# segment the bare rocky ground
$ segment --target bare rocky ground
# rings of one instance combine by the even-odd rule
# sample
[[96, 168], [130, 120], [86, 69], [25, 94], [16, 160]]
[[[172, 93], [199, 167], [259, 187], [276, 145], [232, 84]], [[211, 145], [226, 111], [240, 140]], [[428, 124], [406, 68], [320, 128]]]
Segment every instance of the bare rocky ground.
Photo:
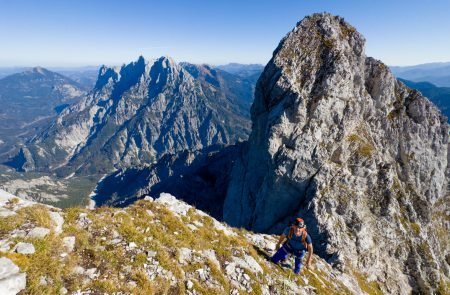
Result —
[[314, 256], [312, 269], [304, 269], [301, 275], [295, 276], [291, 269], [292, 261], [286, 261], [284, 266], [275, 265], [266, 259], [272, 253], [278, 237], [228, 227], [200, 211], [168, 194], [163, 194], [156, 200], [146, 198], [125, 209], [103, 207], [92, 210], [81, 208], [60, 209], [24, 200], [0, 190], [0, 294], [99, 294], [331, 294], [380, 294], [377, 282], [370, 282], [356, 270], [346, 274], [334, 269], [318, 256]]

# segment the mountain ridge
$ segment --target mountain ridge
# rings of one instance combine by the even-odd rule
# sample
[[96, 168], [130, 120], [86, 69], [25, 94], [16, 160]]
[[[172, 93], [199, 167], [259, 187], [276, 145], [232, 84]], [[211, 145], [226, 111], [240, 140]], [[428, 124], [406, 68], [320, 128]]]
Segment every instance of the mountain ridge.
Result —
[[141, 56], [138, 60], [122, 67], [109, 68], [105, 66], [101, 67], [95, 88], [81, 102], [65, 110], [47, 130], [22, 149], [21, 154], [13, 160], [11, 165], [25, 170], [44, 169], [48, 167], [62, 175], [68, 175], [72, 173], [103, 173], [117, 167], [136, 165], [141, 162], [151, 163], [164, 153], [188, 148], [199, 148], [212, 144], [227, 144], [246, 139], [249, 128], [249, 122], [245, 112], [237, 101], [239, 95], [231, 96], [207, 82], [202, 83], [170, 58], [164, 57], [148, 62]]
[[432, 83], [440, 87], [450, 87], [450, 62], [440, 62], [438, 63], [430, 63], [411, 66], [407, 66], [403, 67], [399, 66], [392, 66], [390, 67], [393, 73], [398, 77], [406, 80], [410, 80], [414, 82], [419, 82], [424, 81]]
[[34, 67], [26, 70], [22, 72], [13, 74], [0, 79], [0, 102], [2, 106], [0, 113], [2, 124], [0, 128], [0, 137], [4, 143], [0, 146], [0, 160], [6, 160], [7, 156], [17, 150], [17, 146], [29, 139], [37, 132], [45, 128], [49, 121], [70, 104], [77, 102], [80, 97], [84, 94], [84, 89], [76, 82], [58, 73], [50, 71], [41, 67]]

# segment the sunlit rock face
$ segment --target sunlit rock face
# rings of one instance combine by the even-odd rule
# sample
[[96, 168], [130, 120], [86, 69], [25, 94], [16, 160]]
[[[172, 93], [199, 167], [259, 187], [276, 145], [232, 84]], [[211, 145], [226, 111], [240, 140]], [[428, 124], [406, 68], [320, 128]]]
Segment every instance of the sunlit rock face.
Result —
[[365, 38], [341, 18], [327, 14], [314, 14], [301, 21], [280, 43], [257, 83], [254, 103], [251, 110], [253, 127], [248, 144], [234, 166], [224, 206], [224, 220], [230, 224], [264, 232], [279, 232], [287, 223], [289, 218], [298, 214], [305, 217], [318, 252], [339, 267], [364, 269], [370, 277], [382, 283], [384, 291], [391, 293], [430, 292], [437, 289], [449, 274], [448, 253], [448, 223], [438, 218], [448, 210], [449, 198], [445, 197], [448, 131], [446, 120], [431, 102], [418, 92], [410, 89], [397, 80], [383, 63], [365, 55], [364, 50]]

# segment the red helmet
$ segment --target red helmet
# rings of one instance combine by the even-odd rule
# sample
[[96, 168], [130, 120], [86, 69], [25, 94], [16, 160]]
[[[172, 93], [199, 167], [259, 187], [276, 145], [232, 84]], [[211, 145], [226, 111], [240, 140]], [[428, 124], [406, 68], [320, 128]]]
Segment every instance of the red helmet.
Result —
[[295, 223], [294, 221], [294, 225], [295, 225], [301, 228], [305, 227], [304, 220], [301, 218], [296, 218]]

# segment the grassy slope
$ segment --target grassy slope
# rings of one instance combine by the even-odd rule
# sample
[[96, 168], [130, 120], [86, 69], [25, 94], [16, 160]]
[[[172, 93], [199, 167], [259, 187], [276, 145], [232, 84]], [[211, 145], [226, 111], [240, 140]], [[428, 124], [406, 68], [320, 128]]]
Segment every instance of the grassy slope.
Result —
[[[235, 287], [226, 271], [226, 267], [235, 257], [252, 256], [263, 269], [263, 273], [254, 272], [250, 269], [244, 269], [244, 273], [250, 276], [249, 289], [239, 289], [240, 294], [261, 294], [265, 285], [272, 295], [290, 293], [299, 285], [301, 291], [307, 294], [347, 294], [351, 292], [337, 277], [335, 271], [318, 257], [314, 257], [314, 267], [310, 270], [304, 269], [302, 276], [294, 276], [291, 269], [286, 269], [268, 262], [266, 250], [253, 245], [248, 238], [254, 234], [241, 230], [233, 230], [234, 234], [228, 234], [217, 228], [216, 223], [212, 218], [192, 208], [184, 216], [175, 214], [164, 205], [157, 202], [141, 201], [124, 210], [105, 207], [93, 210], [81, 208], [69, 208], [62, 211], [65, 221], [63, 234], [57, 235], [53, 233], [41, 240], [31, 240], [27, 238], [12, 238], [13, 242], [25, 241], [33, 243], [37, 251], [32, 256], [0, 251], [0, 256], [7, 256], [17, 264], [21, 270], [27, 273], [27, 288], [23, 294], [57, 294], [62, 286], [70, 291], [90, 290], [97, 294], [120, 292], [128, 294], [182, 294], [186, 292], [187, 280], [191, 281], [196, 292], [200, 294], [227, 294]], [[0, 219], [0, 238], [5, 237], [15, 228], [25, 229], [35, 226], [49, 227], [48, 207], [40, 205], [17, 209], [17, 215]], [[203, 250], [213, 250], [220, 265], [209, 259], [193, 259], [187, 263], [180, 263], [180, 251], [184, 248], [193, 249], [200, 257]], [[376, 283], [368, 283], [363, 275], [358, 273], [358, 282], [361, 288], [371, 294], [379, 294], [379, 289]], [[61, 240], [67, 236], [76, 236], [75, 250], [65, 256]], [[74, 266], [81, 266], [85, 269], [96, 268], [97, 278], [92, 280], [83, 275], [74, 273]], [[157, 261], [161, 268], [168, 271], [152, 278], [148, 271], [148, 265], [152, 259]], [[199, 269], [205, 269], [210, 277], [204, 282], [199, 276]], [[45, 285], [39, 284], [43, 277], [53, 283]], [[111, 241], [118, 236], [121, 242], [112, 245]], [[131, 242], [136, 243], [136, 248], [128, 247]], [[149, 255], [152, 251], [156, 252], [156, 256]], [[270, 237], [274, 242], [277, 237]], [[194, 224], [198, 229], [192, 230]], [[177, 280], [171, 281], [173, 275]], [[13, 208], [15, 204], [7, 204]]]

